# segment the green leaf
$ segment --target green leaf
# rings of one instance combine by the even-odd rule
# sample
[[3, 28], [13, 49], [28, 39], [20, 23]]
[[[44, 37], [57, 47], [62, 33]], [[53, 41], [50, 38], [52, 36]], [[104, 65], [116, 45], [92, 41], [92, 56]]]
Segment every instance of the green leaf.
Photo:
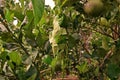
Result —
[[51, 64], [51, 68], [54, 70], [58, 59], [57, 58], [56, 56], [52, 61]]
[[92, 57], [102, 58], [106, 55], [107, 51], [103, 48], [98, 48], [97, 50], [93, 51]]
[[8, 53], [7, 51], [2, 51], [0, 54], [1, 65], [0, 72], [3, 70], [4, 66], [6, 61], [9, 60]]
[[20, 67], [22, 68], [19, 68], [19, 70], [16, 70], [16, 73], [19, 79], [20, 80], [26, 80], [25, 73], [25, 72], [24, 68]]
[[[9, 43], [10, 42], [14, 42], [13, 38], [12, 38], [10, 33], [8, 32], [4, 32], [0, 33], [1, 38], [0, 36], [0, 38], [1, 40]], [[7, 36], [7, 37], [6, 38], [6, 36]]]
[[35, 80], [37, 73], [37, 71], [35, 67], [33, 66], [31, 66], [28, 71], [27, 71], [25, 75], [27, 77], [25, 78], [29, 78], [26, 80]]
[[8, 61], [8, 66], [9, 64], [10, 68], [14, 70], [15, 66], [11, 61]]
[[5, 9], [6, 14], [5, 12], [5, 18], [6, 18], [8, 22], [12, 21], [14, 17], [14, 13], [12, 13], [9, 9]]
[[[68, 21], [70, 21], [68, 17], [69, 16], [67, 16], [64, 14], [63, 13], [61, 19], [60, 23], [60, 27], [67, 28], [69, 26], [70, 22]], [[68, 22], [69, 22], [69, 23], [68, 24]]]
[[12, 9], [11, 12], [14, 13], [14, 17], [15, 17], [21, 21], [23, 21], [24, 17], [23, 11], [20, 5], [18, 3], [17, 5], [16, 3], [15, 8]]
[[80, 73], [84, 73], [88, 71], [88, 69], [87, 62], [82, 63], [79, 67], [79, 65], [76, 66]]
[[66, 43], [67, 39], [67, 35], [56, 35], [55, 38], [56, 43], [59, 44]]
[[108, 43], [109, 45], [108, 41], [111, 41], [107, 39], [109, 38], [103, 37], [102, 42], [102, 47], [106, 50], [110, 49], [109, 48]]
[[31, 10], [27, 10], [26, 14], [27, 16], [28, 22], [31, 22], [33, 19], [33, 12]]
[[73, 48], [76, 44], [75, 37], [74, 39], [75, 35], [74, 37], [70, 35], [68, 39], [68, 41], [69, 45], [67, 45], [71, 48]]
[[44, 8], [45, 0], [32, 0], [33, 7], [34, 11], [35, 23], [36, 24], [41, 20], [44, 10]]
[[35, 73], [31, 76], [29, 76], [31, 77], [26, 80], [35, 80], [36, 78], [37, 73]]
[[39, 46], [43, 46], [47, 40], [47, 36], [44, 32], [40, 31], [39, 32], [36, 38], [36, 42], [38, 45]]
[[22, 61], [20, 54], [18, 52], [14, 52], [14, 51], [10, 53], [9, 54], [10, 60], [15, 63], [17, 64], [15, 65], [19, 65], [23, 62]]
[[32, 32], [35, 26], [34, 23], [34, 19], [32, 11], [28, 10], [26, 13], [28, 22], [23, 28], [24, 29], [25, 37], [30, 39], [34, 39], [34, 34], [32, 34]]
[[32, 33], [34, 26], [33, 19], [24, 27], [25, 37], [27, 38], [34, 39], [34, 34], [32, 34]]
[[97, 67], [94, 71], [95, 75], [98, 76], [99, 74], [99, 67]]
[[6, 58], [8, 54], [8, 52], [6, 51], [2, 52], [0, 55], [0, 59], [4, 60], [2, 61], [6, 60]]
[[112, 79], [117, 78], [120, 73], [120, 67], [118, 65], [114, 64], [109, 64], [107, 70], [108, 76]]
[[51, 67], [53, 71], [61, 71], [61, 60], [58, 59], [58, 57], [56, 57], [52, 60], [51, 64]]
[[49, 65], [49, 63], [50, 65], [52, 61], [52, 57], [48, 55], [45, 55], [44, 59], [43, 57], [43, 62]]
[[22, 8], [23, 10], [25, 6], [24, 5], [24, 0], [20, 0], [20, 1]]

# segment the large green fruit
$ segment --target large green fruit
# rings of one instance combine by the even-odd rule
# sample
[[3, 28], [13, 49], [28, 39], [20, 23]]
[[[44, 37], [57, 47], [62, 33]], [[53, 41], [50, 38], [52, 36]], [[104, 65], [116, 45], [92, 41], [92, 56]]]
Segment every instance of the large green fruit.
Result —
[[104, 6], [102, 1], [100, 0], [90, 0], [85, 4], [84, 5], [84, 9], [85, 13], [89, 14], [87, 15], [95, 16], [99, 16], [101, 13], [103, 9], [103, 5]]

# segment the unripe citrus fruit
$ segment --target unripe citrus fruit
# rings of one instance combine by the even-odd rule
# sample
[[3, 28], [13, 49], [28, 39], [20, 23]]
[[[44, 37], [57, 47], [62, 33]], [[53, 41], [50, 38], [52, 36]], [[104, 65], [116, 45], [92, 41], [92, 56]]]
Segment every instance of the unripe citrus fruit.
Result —
[[89, 14], [87, 15], [95, 16], [99, 16], [103, 9], [103, 2], [100, 0], [90, 0], [85, 4], [84, 5], [84, 9], [85, 13]]
[[99, 23], [101, 24], [99, 25], [105, 26], [109, 26], [109, 24], [106, 18], [102, 17], [101, 16]]

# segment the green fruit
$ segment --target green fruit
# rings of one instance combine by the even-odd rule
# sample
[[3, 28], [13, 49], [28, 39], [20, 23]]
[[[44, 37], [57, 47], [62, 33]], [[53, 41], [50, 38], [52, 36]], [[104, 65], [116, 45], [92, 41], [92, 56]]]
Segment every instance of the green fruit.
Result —
[[102, 17], [101, 17], [99, 22], [101, 26], [109, 26], [109, 24], [106, 18]]
[[85, 13], [89, 14], [87, 15], [95, 16], [99, 16], [101, 13], [103, 9], [103, 4], [101, 0], [90, 0], [85, 4], [84, 5], [84, 9]]
[[120, 0], [115, 0], [119, 3], [120, 3]]

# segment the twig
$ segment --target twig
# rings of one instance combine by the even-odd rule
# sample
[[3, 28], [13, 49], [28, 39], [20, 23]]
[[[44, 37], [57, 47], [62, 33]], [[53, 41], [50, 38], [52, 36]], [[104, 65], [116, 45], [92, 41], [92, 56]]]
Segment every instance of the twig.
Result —
[[109, 37], [113, 39], [115, 39], [109, 34], [108, 34], [103, 30], [101, 30], [105, 32], [98, 31], [100, 30], [93, 29], [89, 27], [90, 28], [86, 27], [87, 28], [92, 30], [101, 34]]
[[105, 60], [106, 60], [111, 56], [112, 52], [112, 50], [110, 50], [105, 56], [103, 60], [100, 65], [100, 69], [104, 64]]
[[40, 74], [42, 74], [42, 73], [52, 70], [50, 68], [40, 71]]
[[1, 75], [5, 77], [14, 78], [14, 75], [7, 74], [9, 75], [1, 73], [0, 74]]
[[112, 28], [110, 29], [113, 31], [120, 37], [120, 35], [117, 31]]
[[103, 35], [105, 35], [113, 39], [113, 37], [105, 32], [103, 32], [96, 30], [92, 30], [95, 31]]

